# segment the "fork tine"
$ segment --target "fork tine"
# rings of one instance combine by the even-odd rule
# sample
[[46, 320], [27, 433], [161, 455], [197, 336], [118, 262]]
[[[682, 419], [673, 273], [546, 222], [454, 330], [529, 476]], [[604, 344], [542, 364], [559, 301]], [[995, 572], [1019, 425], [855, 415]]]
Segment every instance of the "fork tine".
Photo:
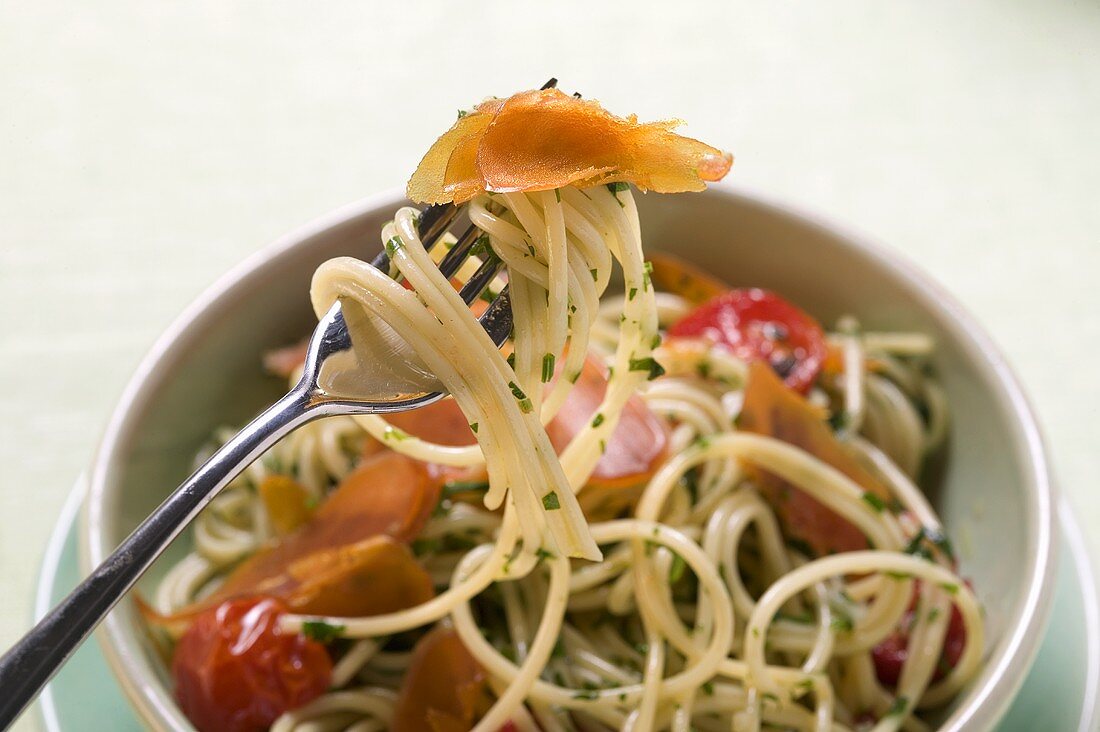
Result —
[[[429, 206], [421, 214], [417, 229], [425, 249], [431, 250], [447, 231], [460, 212], [460, 208], [451, 203], [446, 204]], [[382, 271], [389, 271], [390, 262], [384, 248], [371, 261], [372, 266]]]

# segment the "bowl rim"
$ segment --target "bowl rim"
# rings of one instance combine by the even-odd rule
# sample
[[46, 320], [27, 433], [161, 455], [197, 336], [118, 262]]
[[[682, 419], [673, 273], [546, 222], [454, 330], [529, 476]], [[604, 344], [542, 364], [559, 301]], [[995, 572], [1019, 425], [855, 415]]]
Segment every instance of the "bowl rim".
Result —
[[[992, 727], [1002, 716], [1024, 680], [1040, 646], [1052, 604], [1056, 570], [1057, 528], [1056, 519], [1057, 491], [1037, 417], [1017, 378], [993, 340], [952, 294], [904, 255], [845, 225], [742, 184], [725, 182], [711, 185], [712, 193], [813, 228], [904, 280], [952, 334], [989, 384], [996, 399], [1006, 406], [1019, 439], [1013, 447], [1026, 466], [1028, 523], [1036, 535], [1035, 553], [1028, 557], [1026, 588], [1022, 612], [1012, 619], [996, 653], [986, 661], [985, 679], [980, 687], [967, 689], [968, 699], [943, 722], [943, 731]], [[228, 270], [195, 298], [167, 327], [139, 363], [113, 410], [91, 464], [87, 497], [80, 517], [79, 558], [84, 576], [115, 547], [108, 536], [104, 505], [112, 459], [133, 418], [135, 407], [156, 393], [150, 377], [184, 345], [185, 337], [202, 315], [263, 265], [316, 236], [383, 208], [394, 209], [407, 202], [402, 189], [389, 189], [336, 208], [274, 240]], [[103, 654], [130, 703], [153, 729], [171, 731], [183, 718], [166, 688], [145, 672], [146, 655], [137, 637], [113, 611], [95, 633]]]

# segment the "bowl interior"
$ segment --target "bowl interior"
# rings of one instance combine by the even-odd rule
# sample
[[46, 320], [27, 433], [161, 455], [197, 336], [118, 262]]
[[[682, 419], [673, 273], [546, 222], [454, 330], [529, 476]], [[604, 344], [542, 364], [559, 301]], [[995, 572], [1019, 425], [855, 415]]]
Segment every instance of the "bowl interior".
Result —
[[[638, 197], [647, 248], [674, 251], [735, 285], [754, 285], [776, 290], [828, 324], [844, 313], [856, 314], [866, 329], [913, 329], [931, 334], [938, 344], [933, 364], [949, 396], [953, 421], [945, 464], [931, 493], [935, 505], [957, 544], [964, 575], [971, 578], [988, 614], [987, 665], [975, 685], [940, 716], [948, 728], [992, 724], [1023, 679], [1037, 643], [1049, 598], [1051, 532], [1050, 489], [1034, 424], [1013, 381], [985, 339], [948, 298], [898, 259], [788, 210], [719, 186], [701, 195]], [[264, 350], [295, 341], [314, 326], [307, 293], [312, 270], [322, 261], [336, 255], [372, 256], [380, 246], [379, 229], [402, 200], [389, 194], [350, 207], [282, 240], [237, 268], [197, 302], [162, 339], [135, 378], [113, 418], [96, 463], [84, 523], [84, 559], [90, 564], [100, 560], [191, 471], [194, 454], [217, 426], [241, 424], [281, 394], [284, 383], [262, 375], [259, 358]], [[152, 726], [163, 729], [189, 729], [167, 692], [165, 665], [146, 641], [130, 602], [122, 602], [101, 634], [106, 654], [127, 693]], [[189, 541], [186, 534], [139, 585], [145, 595]]]

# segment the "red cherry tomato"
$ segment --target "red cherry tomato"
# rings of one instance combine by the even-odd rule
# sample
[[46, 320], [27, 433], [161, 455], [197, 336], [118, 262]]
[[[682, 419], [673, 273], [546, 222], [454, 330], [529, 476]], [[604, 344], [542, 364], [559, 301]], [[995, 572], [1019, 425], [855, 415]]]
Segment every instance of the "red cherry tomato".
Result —
[[[877, 677], [880, 683], [890, 688], [895, 688], [899, 680], [902, 668], [908, 656], [909, 633], [903, 628], [908, 628], [911, 624], [917, 597], [917, 592], [915, 588], [913, 604], [901, 620], [901, 628], [889, 636], [872, 650], [872, 657]], [[951, 613], [943, 644], [943, 649], [933, 679], [938, 681], [957, 665], [966, 644], [966, 629], [961, 613], [956, 606], [952, 606]]]
[[277, 626], [277, 617], [286, 610], [278, 600], [254, 598], [228, 601], [197, 616], [177, 645], [172, 665], [177, 700], [182, 710], [200, 732], [260, 732], [267, 729], [282, 713], [303, 705], [324, 693], [331, 684], [332, 663], [324, 646], [297, 634], [282, 633]]
[[791, 303], [772, 292], [757, 288], [731, 290], [716, 297], [696, 308], [669, 329], [669, 336], [704, 338], [727, 348], [736, 356], [746, 361], [762, 360], [769, 363], [792, 389], [805, 393], [816, 377], [827, 354], [824, 335], [820, 326], [813, 318]]

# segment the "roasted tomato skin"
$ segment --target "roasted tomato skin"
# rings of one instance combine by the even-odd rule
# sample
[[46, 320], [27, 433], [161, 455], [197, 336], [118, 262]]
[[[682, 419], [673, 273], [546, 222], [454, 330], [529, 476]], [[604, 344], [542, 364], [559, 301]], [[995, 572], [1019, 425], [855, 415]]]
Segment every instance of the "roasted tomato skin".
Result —
[[[872, 651], [872, 658], [878, 681], [889, 688], [896, 688], [904, 664], [908, 657], [909, 634], [904, 630], [899, 629], [881, 642]], [[966, 633], [965, 624], [960, 611], [952, 604], [950, 617], [943, 644], [943, 649], [932, 681], [938, 681], [957, 665], [966, 644]], [[914, 604], [903, 618], [901, 625], [906, 629], [911, 623], [917, 597], [914, 593]]]
[[791, 388], [803, 393], [807, 392], [816, 377], [827, 354], [824, 334], [820, 326], [811, 316], [777, 294], [758, 288], [729, 290], [696, 308], [669, 329], [669, 336], [703, 338], [729, 349], [736, 356], [746, 361], [767, 361]]
[[230, 600], [199, 615], [180, 639], [174, 654], [172, 667], [177, 703], [200, 732], [260, 732], [267, 729], [284, 712], [301, 706], [323, 694], [331, 684], [332, 662], [324, 646], [297, 634], [282, 633], [277, 626], [278, 618], [286, 609], [279, 601], [267, 598]]

